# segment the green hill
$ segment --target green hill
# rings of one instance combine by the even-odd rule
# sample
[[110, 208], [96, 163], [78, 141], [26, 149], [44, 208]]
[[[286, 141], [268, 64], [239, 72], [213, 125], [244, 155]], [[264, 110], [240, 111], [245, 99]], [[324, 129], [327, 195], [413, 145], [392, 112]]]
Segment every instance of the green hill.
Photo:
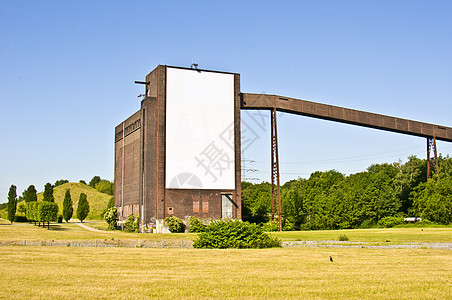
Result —
[[[85, 193], [90, 206], [90, 212], [88, 215], [87, 220], [102, 219], [101, 214], [105, 209], [107, 205], [109, 200], [113, 196], [106, 194], [102, 193], [91, 187], [87, 185], [80, 183], [67, 183], [54, 188], [54, 195], [55, 201], [59, 207], [59, 215], [63, 214], [62, 213], [64, 196], [66, 189], [70, 189], [71, 197], [73, 204], [74, 211], [73, 214], [73, 218], [76, 219], [76, 211], [79, 197], [81, 193]], [[7, 209], [6, 207], [0, 210], [0, 217], [6, 218], [7, 213]], [[43, 194], [42, 192], [37, 195], [39, 201], [43, 201]], [[16, 211], [16, 215], [18, 214]]]
[[[73, 203], [74, 212], [73, 214], [73, 218], [76, 218], [76, 211], [79, 197], [81, 193], [85, 193], [90, 206], [90, 212], [87, 219], [102, 219], [100, 215], [105, 209], [107, 205], [109, 200], [112, 196], [102, 193], [91, 187], [87, 185], [80, 183], [67, 183], [62, 185], [61, 185], [54, 188], [54, 195], [55, 201], [59, 207], [59, 214], [62, 214], [63, 204], [64, 197], [66, 189], [70, 189], [71, 198]], [[42, 201], [43, 197], [43, 193], [40, 193], [36, 196], [38, 197], [38, 201]]]

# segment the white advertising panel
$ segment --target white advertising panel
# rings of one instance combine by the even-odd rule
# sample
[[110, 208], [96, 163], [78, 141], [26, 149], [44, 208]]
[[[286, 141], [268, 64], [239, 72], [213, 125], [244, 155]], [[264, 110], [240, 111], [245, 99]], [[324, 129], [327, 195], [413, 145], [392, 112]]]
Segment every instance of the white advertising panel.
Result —
[[166, 188], [193, 189], [235, 189], [234, 123], [234, 74], [228, 74], [186, 69], [182, 69], [167, 67], [166, 113]]

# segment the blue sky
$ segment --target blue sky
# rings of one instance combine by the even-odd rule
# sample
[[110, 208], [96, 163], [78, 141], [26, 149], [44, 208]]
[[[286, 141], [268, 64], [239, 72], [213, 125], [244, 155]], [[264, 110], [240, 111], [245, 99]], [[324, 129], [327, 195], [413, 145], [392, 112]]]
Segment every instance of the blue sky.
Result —
[[[242, 92], [276, 94], [448, 126], [452, 126], [450, 115], [452, 110], [452, 2], [448, 1], [182, 1], [12, 1], [0, 0], [0, 123], [3, 138], [0, 150], [0, 202], [5, 202], [10, 184], [16, 184], [19, 194], [32, 183], [42, 192], [45, 183], [63, 179], [77, 182], [81, 179], [90, 180], [95, 174], [113, 181], [113, 152], [114, 126], [139, 109], [138, 94], [142, 93], [143, 86], [133, 84], [134, 80], [141, 80], [159, 64], [189, 67], [195, 61], [201, 68], [241, 73]], [[363, 171], [373, 163], [405, 161], [410, 154], [425, 158], [425, 139], [279, 113], [278, 122], [282, 180], [308, 176], [312, 171], [335, 169], [346, 174]], [[244, 158], [256, 161], [248, 167], [259, 170], [250, 176], [264, 180], [270, 180], [270, 148], [269, 129], [257, 128], [260, 138], [244, 151]], [[452, 153], [452, 144], [438, 143], [439, 152], [445, 155]], [[243, 112], [243, 121], [250, 122], [249, 113]]]

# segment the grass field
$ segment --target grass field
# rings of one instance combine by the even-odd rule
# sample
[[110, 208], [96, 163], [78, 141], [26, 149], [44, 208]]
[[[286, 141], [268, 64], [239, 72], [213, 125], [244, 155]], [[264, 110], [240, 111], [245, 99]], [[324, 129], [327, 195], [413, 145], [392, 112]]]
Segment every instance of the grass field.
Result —
[[[396, 244], [418, 242], [445, 242], [452, 243], [452, 227], [444, 228], [405, 228], [371, 229], [335, 230], [311, 231], [278, 232], [270, 233], [284, 241], [306, 241], [337, 240], [340, 235], [345, 234], [352, 241], [391, 244]], [[140, 239], [144, 240], [165, 239], [194, 239], [198, 235], [189, 233], [179, 234], [150, 234], [128, 233], [118, 231], [104, 232], [92, 232], [79, 227], [74, 222], [58, 224], [51, 224], [51, 229], [49, 230], [35, 226], [29, 223], [14, 223], [12, 225], [4, 219], [0, 219], [0, 240], [6, 240], [10, 241], [21, 240], [76, 240], [113, 239]], [[106, 228], [106, 222], [85, 222], [85, 224], [96, 228]]]
[[313, 241], [330, 240], [338, 240], [339, 235], [345, 235], [352, 241], [379, 243], [389, 243], [396, 244], [418, 242], [452, 242], [452, 227], [446, 227], [444, 228], [397, 228], [375, 229], [361, 229], [339, 230], [300, 231], [292, 231], [272, 233], [274, 235], [283, 240], [290, 241], [298, 241], [309, 240]]
[[[371, 249], [283, 248], [261, 250], [206, 250], [182, 249], [89, 248], [31, 247], [0, 247], [0, 298], [33, 299], [53, 298], [68, 299], [94, 298], [135, 299], [149, 298], [170, 299], [222, 299], [226, 298], [259, 299], [275, 298], [280, 299], [328, 298], [345, 299], [360, 299], [364, 298], [379, 299], [452, 299], [452, 256], [450, 250], [400, 249], [379, 250]], [[333, 264], [329, 260], [330, 255], [334, 258]]]
[[[42, 240], [61, 240], [65, 241], [76, 240], [86, 240], [119, 239], [132, 240], [136, 239], [147, 240], [155, 240], [194, 239], [197, 234], [151, 234], [129, 233], [118, 231], [100, 231], [102, 232], [89, 231], [80, 227], [73, 222], [57, 224], [51, 224], [50, 229], [51, 230], [28, 223], [14, 223], [11, 226], [8, 221], [2, 220], [0, 223], [0, 241]], [[83, 223], [87, 225], [90, 224], [94, 225], [98, 223]]]
[[[327, 298], [356, 299], [366, 298], [377, 299], [452, 299], [452, 250], [414, 249], [319, 248], [279, 248], [260, 250], [212, 250], [178, 249], [61, 247], [1, 246], [0, 251], [0, 299], [37, 299], [50, 298], [65, 299], [98, 298], [102, 299], [113, 298], [139, 299], [144, 298], [169, 299], [212, 299], [221, 298], [260, 299], [274, 298], [281, 299]], [[0, 219], [0, 241], [23, 240], [91, 240], [96, 239], [163, 240], [194, 239], [197, 234], [144, 234], [115, 232], [95, 232], [84, 229], [74, 223], [64, 224], [53, 224], [49, 230], [26, 223], [10, 223]], [[271, 233], [284, 241], [305, 240], [337, 240], [339, 235], [345, 234], [353, 241], [380, 243], [437, 242], [452, 242], [452, 228], [407, 228]], [[96, 227], [103, 227], [97, 223], [86, 223]], [[334, 263], [329, 262], [329, 256], [333, 257]]]

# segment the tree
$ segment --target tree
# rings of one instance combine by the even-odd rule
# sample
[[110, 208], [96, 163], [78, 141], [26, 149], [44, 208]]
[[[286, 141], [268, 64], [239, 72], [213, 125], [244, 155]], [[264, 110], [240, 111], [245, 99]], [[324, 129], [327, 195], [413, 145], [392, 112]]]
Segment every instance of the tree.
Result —
[[94, 189], [96, 185], [96, 184], [100, 182], [101, 180], [100, 176], [94, 176], [89, 183], [89, 186], [93, 187]]
[[271, 185], [267, 182], [263, 182], [259, 184], [253, 184], [245, 182], [242, 185], [242, 220], [257, 223], [263, 223], [269, 220], [268, 216], [269, 216], [271, 209], [271, 195], [270, 197]]
[[425, 219], [442, 224], [450, 224], [452, 221], [452, 177], [444, 177], [436, 181], [432, 179], [425, 183], [421, 183], [411, 194], [415, 216], [420, 216]]
[[56, 203], [52, 202], [42, 201], [44, 202], [38, 202], [38, 221], [43, 223], [43, 227], [47, 221], [48, 229], [50, 229], [50, 222], [55, 222], [57, 221], [58, 213], [58, 206]]
[[410, 156], [405, 164], [402, 165], [398, 164], [400, 172], [395, 175], [394, 181], [394, 185], [398, 195], [397, 195], [401, 202], [401, 212], [407, 213], [411, 208], [413, 204], [410, 195], [417, 186], [422, 183], [426, 181], [427, 173], [427, 162], [415, 156]]
[[24, 202], [22, 202], [18, 204], [17, 208], [17, 212], [21, 214], [26, 215], [26, 203]]
[[48, 183], [47, 183], [44, 188], [43, 197], [43, 201], [50, 202], [54, 202], [53, 188], [52, 184]]
[[64, 184], [69, 182], [69, 181], [65, 179], [60, 179], [62, 180], [57, 180], [54, 185], [54, 187], [56, 187]]
[[36, 210], [37, 212], [37, 205], [41, 202], [33, 201], [31, 202], [26, 203], [26, 217], [28, 220], [28, 221], [36, 223], [38, 220]]
[[30, 202], [37, 201], [37, 191], [34, 185], [30, 185], [24, 192], [23, 195], [23, 199], [24, 197], [25, 202]]
[[77, 214], [77, 218], [82, 222], [86, 219], [90, 210], [89, 204], [87, 199], [87, 195], [85, 193], [81, 193], [79, 197], [76, 214]]
[[16, 186], [12, 185], [11, 184], [8, 195], [8, 213], [7, 217], [10, 222], [13, 223], [15, 219], [16, 207], [17, 203], [17, 199]]
[[110, 195], [114, 195], [114, 183], [108, 180], [102, 180], [95, 184], [95, 189], [100, 192], [103, 193]]
[[108, 204], [107, 202], [107, 206], [106, 208], [108, 209], [112, 207], [114, 207], [114, 197], [110, 197]]
[[70, 189], [66, 189], [66, 190], [63, 202], [63, 217], [66, 222], [68, 222], [71, 218], [73, 214], [73, 205], [70, 192]]
[[110, 208], [114, 207], [114, 197], [111, 197], [109, 200], [105, 209], [102, 213], [101, 216], [104, 217], [106, 213]]

